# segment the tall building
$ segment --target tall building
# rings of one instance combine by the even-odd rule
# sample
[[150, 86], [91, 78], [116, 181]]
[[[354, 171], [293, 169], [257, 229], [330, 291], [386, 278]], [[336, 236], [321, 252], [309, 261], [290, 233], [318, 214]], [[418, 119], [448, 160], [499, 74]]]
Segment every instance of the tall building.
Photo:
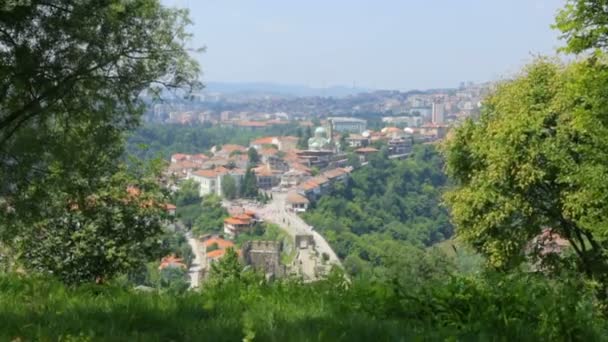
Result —
[[437, 101], [432, 103], [432, 113], [431, 122], [434, 124], [443, 124], [444, 122], [445, 108], [445, 104], [442, 102], [437, 102]]
[[366, 121], [361, 119], [346, 117], [331, 117], [327, 118], [332, 126], [332, 130], [343, 133], [343, 132], [354, 133], [362, 133], [366, 128]]

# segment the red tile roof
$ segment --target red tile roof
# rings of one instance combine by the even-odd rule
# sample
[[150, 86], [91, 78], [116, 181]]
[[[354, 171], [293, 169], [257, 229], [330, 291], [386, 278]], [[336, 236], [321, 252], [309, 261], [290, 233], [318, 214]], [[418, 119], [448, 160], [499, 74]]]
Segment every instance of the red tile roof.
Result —
[[184, 268], [188, 267], [183, 263], [183, 259], [179, 258], [174, 255], [170, 255], [162, 258], [159, 266], [158, 269], [161, 270], [167, 267], [171, 266]]
[[263, 137], [253, 140], [251, 143], [251, 145], [260, 145], [269, 144], [273, 144], [273, 139], [274, 141], [275, 137]]
[[225, 224], [236, 225], [246, 225], [250, 224], [250, 221], [248, 220], [241, 220], [234, 217], [230, 217], [223, 220]]
[[202, 242], [204, 243], [205, 248], [209, 247], [212, 245], [216, 244], [220, 249], [224, 249], [234, 247], [234, 243], [230, 241], [217, 237], [213, 237]]
[[248, 149], [245, 147], [240, 145], [232, 144], [221, 145], [221, 150], [222, 152], [231, 153], [235, 151], [246, 152]]
[[176, 153], [171, 156], [171, 160], [182, 161], [182, 160], [186, 160], [189, 156], [188, 154]]
[[287, 195], [286, 200], [288, 203], [297, 204], [308, 204], [309, 202], [309, 200], [305, 197], [301, 195], [294, 191], [293, 192], [289, 192]]
[[355, 152], [360, 153], [371, 153], [378, 152], [379, 150], [375, 148], [369, 147], [364, 147], [362, 148], [356, 149]]

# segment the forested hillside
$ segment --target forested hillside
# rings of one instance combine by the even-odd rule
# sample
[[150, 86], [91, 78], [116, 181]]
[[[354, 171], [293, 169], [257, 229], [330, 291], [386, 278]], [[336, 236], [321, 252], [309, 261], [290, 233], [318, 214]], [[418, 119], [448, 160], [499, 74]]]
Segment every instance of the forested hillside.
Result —
[[430, 246], [452, 236], [453, 230], [446, 208], [441, 205], [442, 192], [448, 181], [443, 171], [443, 161], [433, 145], [420, 145], [415, 147], [413, 154], [410, 158], [401, 161], [391, 160], [380, 154], [370, 160], [369, 164], [354, 171], [350, 180], [345, 186], [337, 186], [330, 195], [322, 197], [313, 209], [304, 215], [305, 220], [319, 230], [328, 240], [349, 271], [354, 274], [367, 271], [371, 268], [386, 266], [389, 257], [407, 257], [417, 248]]

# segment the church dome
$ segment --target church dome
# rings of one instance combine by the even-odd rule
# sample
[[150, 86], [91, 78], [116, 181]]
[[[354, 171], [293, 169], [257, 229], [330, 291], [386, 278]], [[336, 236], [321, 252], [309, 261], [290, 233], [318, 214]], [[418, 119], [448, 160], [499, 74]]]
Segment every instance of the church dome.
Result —
[[326, 133], [326, 132], [325, 128], [321, 127], [317, 127], [315, 130], [315, 135], [325, 135]]

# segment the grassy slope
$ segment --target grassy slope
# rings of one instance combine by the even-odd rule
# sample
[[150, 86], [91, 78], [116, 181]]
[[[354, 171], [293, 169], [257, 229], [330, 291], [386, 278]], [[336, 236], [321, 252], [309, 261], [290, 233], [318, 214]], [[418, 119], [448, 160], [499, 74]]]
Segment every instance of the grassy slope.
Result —
[[48, 279], [20, 279], [16, 277], [0, 276], [0, 341], [56, 341], [235, 341], [244, 339], [266, 341], [350, 341], [451, 340], [483, 341], [490, 340], [602, 340], [608, 330], [606, 322], [600, 315], [589, 293], [560, 283], [551, 284], [532, 275], [514, 278], [508, 277], [484, 280], [467, 277], [429, 284], [418, 289], [412, 288], [395, 291], [390, 284], [378, 285], [358, 281], [345, 288], [342, 276], [308, 285], [291, 282], [281, 282], [260, 286], [258, 281], [221, 283], [200, 293], [192, 292], [180, 295], [134, 292], [110, 286], [88, 286], [70, 289]]

